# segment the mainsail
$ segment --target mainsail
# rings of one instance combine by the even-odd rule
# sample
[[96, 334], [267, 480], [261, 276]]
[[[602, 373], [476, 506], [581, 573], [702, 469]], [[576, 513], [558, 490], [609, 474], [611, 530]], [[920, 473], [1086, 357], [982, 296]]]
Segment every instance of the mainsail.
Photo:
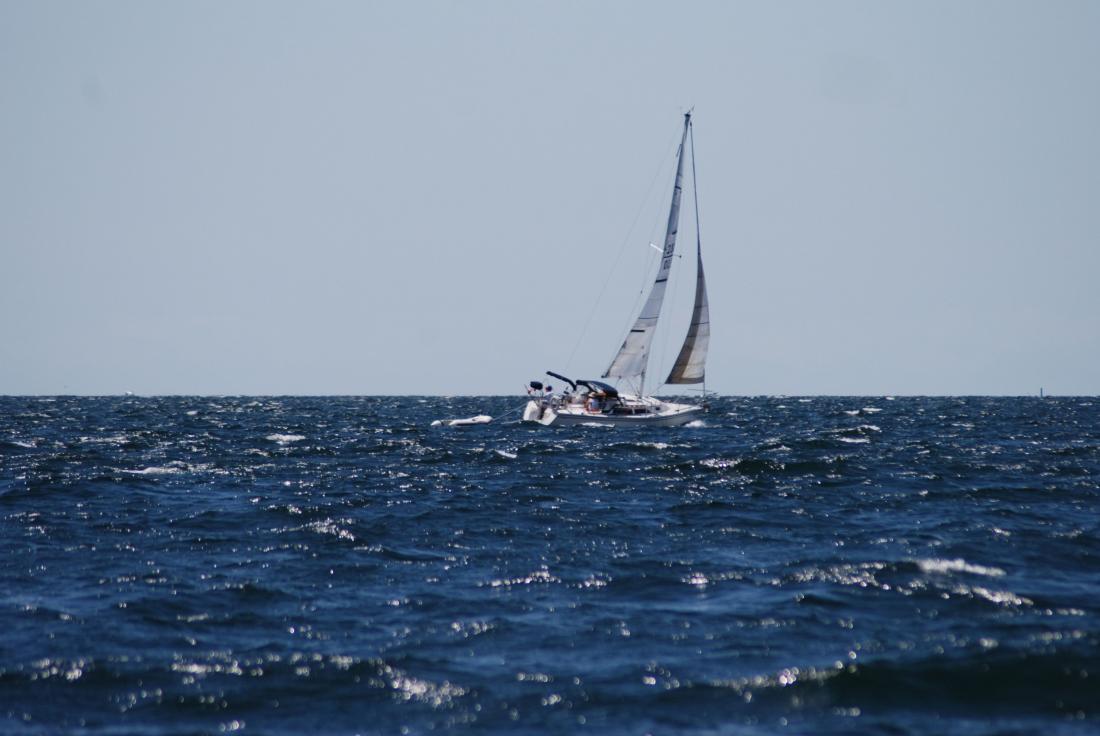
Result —
[[706, 290], [706, 284], [701, 253], [701, 239], [698, 214], [698, 198], [695, 173], [695, 161], [692, 136], [691, 142], [692, 152], [692, 168], [697, 244], [697, 276], [694, 306], [691, 321], [686, 338], [674, 365], [666, 381], [669, 384], [691, 384], [705, 382], [705, 365], [709, 343], [710, 330], [709, 321], [709, 308]]
[[637, 319], [603, 377], [624, 378], [640, 377], [643, 386], [650, 349], [663, 301], [674, 254], [678, 227], [685, 145], [690, 125], [691, 115], [689, 111], [685, 116], [683, 133], [677, 156], [677, 166], [661, 264], [648, 297]]

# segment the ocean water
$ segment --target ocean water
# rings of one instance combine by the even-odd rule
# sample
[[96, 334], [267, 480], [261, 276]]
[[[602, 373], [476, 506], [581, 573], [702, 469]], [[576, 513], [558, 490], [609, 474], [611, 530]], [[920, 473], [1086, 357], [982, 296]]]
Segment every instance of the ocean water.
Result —
[[0, 732], [18, 734], [358, 733], [839, 734], [1100, 733], [1100, 398], [720, 398], [697, 425], [679, 429], [531, 428], [508, 422], [453, 430], [429, 426], [432, 419], [507, 411], [517, 398], [0, 398]]

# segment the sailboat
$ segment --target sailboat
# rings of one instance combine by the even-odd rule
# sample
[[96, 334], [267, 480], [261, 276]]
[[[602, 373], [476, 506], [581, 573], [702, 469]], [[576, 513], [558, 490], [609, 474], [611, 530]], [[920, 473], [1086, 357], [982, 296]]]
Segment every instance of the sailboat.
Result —
[[[607, 383], [596, 380], [574, 380], [548, 370], [547, 374], [567, 383], [571, 389], [558, 396], [546, 391], [540, 381], [530, 382], [528, 393], [536, 392], [536, 396], [526, 404], [523, 420], [549, 426], [592, 424], [620, 426], [680, 426], [698, 418], [703, 409], [700, 405], [672, 402], [645, 395], [644, 390], [651, 347], [656, 330], [675, 253], [680, 211], [685, 153], [691, 149], [693, 190], [695, 194], [695, 165], [691, 115], [690, 111], [684, 115], [683, 130], [679, 147], [672, 196], [660, 265], [648, 296], [637, 318], [602, 377], [637, 383], [637, 394], [626, 393]], [[664, 384], [702, 384], [705, 397], [705, 365], [710, 336], [709, 311], [698, 223], [698, 198], [696, 192], [695, 203], [697, 272], [693, 313], [688, 332], [675, 362]]]

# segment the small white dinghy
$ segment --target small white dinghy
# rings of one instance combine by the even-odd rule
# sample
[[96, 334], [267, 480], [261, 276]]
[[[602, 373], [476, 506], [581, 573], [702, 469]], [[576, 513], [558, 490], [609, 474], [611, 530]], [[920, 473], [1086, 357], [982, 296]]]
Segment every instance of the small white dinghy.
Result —
[[434, 420], [430, 425], [434, 427], [438, 426], [457, 427], [487, 424], [492, 421], [492, 417], [488, 415], [478, 415], [466, 418], [443, 420]]

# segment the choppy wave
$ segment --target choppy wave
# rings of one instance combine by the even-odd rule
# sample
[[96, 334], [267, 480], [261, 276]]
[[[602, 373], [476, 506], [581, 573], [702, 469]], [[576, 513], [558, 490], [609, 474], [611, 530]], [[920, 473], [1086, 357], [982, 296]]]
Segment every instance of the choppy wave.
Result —
[[[1100, 713], [1100, 421], [1093, 399], [780, 398], [716, 399], [701, 426], [676, 429], [528, 428], [501, 414], [516, 404], [509, 398], [0, 398], [0, 733], [425, 733], [430, 731], [668, 733], [1092, 733]], [[496, 421], [458, 432], [431, 430], [434, 418], [487, 413]]]

